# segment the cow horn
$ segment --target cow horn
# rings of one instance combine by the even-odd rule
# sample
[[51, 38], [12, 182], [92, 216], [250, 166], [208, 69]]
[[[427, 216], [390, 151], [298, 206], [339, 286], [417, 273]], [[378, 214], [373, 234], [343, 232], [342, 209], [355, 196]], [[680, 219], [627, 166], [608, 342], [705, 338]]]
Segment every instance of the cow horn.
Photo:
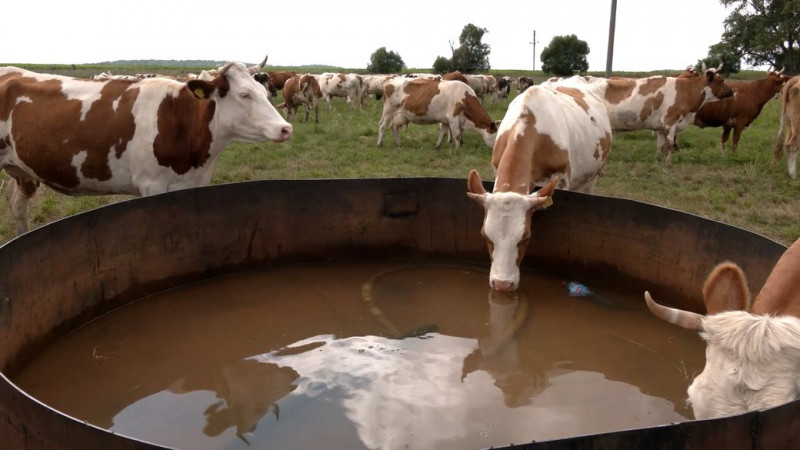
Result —
[[701, 70], [704, 74], [707, 70], [707, 68], [705, 62], [703, 60], [699, 60], [697, 61], [701, 63]]
[[719, 72], [723, 67], [723, 62], [721, 58], [719, 58], [719, 65], [716, 70], [716, 72]]
[[703, 317], [705, 316], [690, 311], [686, 311], [661, 305], [655, 302], [650, 295], [648, 291], [645, 291], [644, 296], [649, 310], [656, 316], [668, 322], [686, 329], [695, 330], [700, 330]]
[[785, 68], [785, 64], [783, 67], [782, 65], [782, 69], [776, 74], [780, 75], [784, 72]]
[[235, 62], [229, 62], [223, 67], [219, 70], [220, 77], [221, 76], [222, 76], [226, 74], [226, 73], [234, 63]]
[[261, 71], [262, 67], [263, 68], [267, 61], [268, 57], [268, 55], [266, 55], [263, 61], [259, 64], [252, 66], [248, 68], [250, 74], [255, 74]]

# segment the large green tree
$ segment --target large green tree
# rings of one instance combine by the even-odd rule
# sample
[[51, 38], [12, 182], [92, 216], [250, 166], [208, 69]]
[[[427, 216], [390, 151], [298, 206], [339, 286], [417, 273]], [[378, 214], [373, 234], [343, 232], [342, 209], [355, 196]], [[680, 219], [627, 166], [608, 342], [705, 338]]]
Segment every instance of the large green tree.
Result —
[[733, 10], [725, 20], [721, 44], [730, 49], [751, 65], [760, 66], [768, 65], [778, 69], [785, 67], [787, 73], [800, 74], [800, 0], [720, 0], [721, 4]]
[[439, 55], [434, 63], [434, 72], [441, 73], [447, 69], [446, 71], [458, 70], [464, 73], [471, 73], [488, 72], [490, 68], [489, 60], [490, 46], [482, 42], [483, 35], [489, 31], [470, 23], [464, 27], [459, 38], [459, 47], [455, 48], [453, 42], [450, 42], [452, 56], [449, 60]]
[[381, 47], [372, 54], [370, 58], [370, 62], [367, 67], [367, 72], [372, 73], [380, 73], [387, 74], [400, 72], [405, 68], [405, 64], [399, 54], [393, 51], [387, 51], [386, 47]]
[[585, 41], [578, 39], [575, 34], [563, 36], [555, 36], [547, 47], [541, 53], [540, 58], [542, 65], [542, 70], [546, 73], [553, 74], [557, 76], [568, 76], [588, 71], [588, 62], [586, 58], [590, 51], [588, 44]]

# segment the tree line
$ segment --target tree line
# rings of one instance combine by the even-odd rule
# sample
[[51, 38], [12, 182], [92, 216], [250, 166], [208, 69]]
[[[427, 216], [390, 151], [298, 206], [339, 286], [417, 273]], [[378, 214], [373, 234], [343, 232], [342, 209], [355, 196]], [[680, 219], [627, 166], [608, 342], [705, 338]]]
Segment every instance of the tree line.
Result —
[[[710, 46], [706, 57], [701, 59], [707, 66], [714, 67], [723, 62], [722, 72], [726, 75], [739, 72], [743, 61], [754, 66], [769, 66], [788, 74], [800, 74], [800, 0], [720, 0], [720, 4], [733, 9], [724, 22], [724, 31], [718, 43]], [[459, 46], [450, 41], [451, 57], [437, 56], [432, 65], [432, 72], [441, 74], [457, 70], [463, 73], [484, 73], [490, 70], [489, 58], [490, 46], [481, 41], [488, 30], [470, 23], [464, 27], [459, 37]], [[561, 36], [555, 36], [543, 50], [540, 56], [543, 73], [559, 76], [569, 76], [578, 73], [585, 73], [588, 69], [587, 57], [590, 51], [588, 44], [573, 34]], [[398, 73], [407, 67], [399, 54], [381, 47], [372, 54], [366, 70], [370, 73]]]

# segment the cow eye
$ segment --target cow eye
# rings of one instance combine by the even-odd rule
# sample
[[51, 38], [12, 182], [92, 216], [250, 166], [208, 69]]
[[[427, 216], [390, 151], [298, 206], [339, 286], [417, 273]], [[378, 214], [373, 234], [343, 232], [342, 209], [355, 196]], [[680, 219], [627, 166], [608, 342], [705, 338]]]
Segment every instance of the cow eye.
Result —
[[249, 99], [251, 97], [249, 93], [245, 92], [244, 92], [240, 94], [240, 97], [244, 99]]

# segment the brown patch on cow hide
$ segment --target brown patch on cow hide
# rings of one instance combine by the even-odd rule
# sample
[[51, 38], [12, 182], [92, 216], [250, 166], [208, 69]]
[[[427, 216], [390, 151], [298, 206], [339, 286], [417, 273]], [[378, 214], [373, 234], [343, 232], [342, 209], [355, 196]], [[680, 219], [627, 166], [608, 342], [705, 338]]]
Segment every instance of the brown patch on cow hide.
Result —
[[497, 174], [495, 188], [498, 192], [511, 191], [523, 194], [528, 194], [536, 182], [543, 181], [558, 173], [570, 173], [568, 151], [558, 146], [548, 134], [541, 134], [535, 129], [536, 119], [534, 115], [527, 111], [520, 115], [515, 126], [505, 132], [497, 139], [492, 157], [492, 164], [497, 166]]
[[[428, 80], [414, 80], [407, 83], [404, 88], [404, 92], [406, 96], [403, 102], [404, 109], [418, 116], [422, 116], [426, 115], [433, 97], [439, 94], [438, 81]], [[387, 89], [387, 97], [390, 95]]]
[[575, 102], [579, 106], [585, 111], [583, 112], [588, 112], [589, 107], [584, 98], [584, 94], [579, 90], [574, 88], [562, 87], [557, 87], [556, 90], [561, 93], [570, 96]]
[[199, 100], [187, 89], [181, 89], [176, 97], [169, 95], [162, 100], [157, 112], [158, 133], [153, 144], [154, 155], [157, 159], [160, 165], [169, 167], [178, 174], [184, 174], [192, 168], [197, 168], [203, 165], [210, 156], [210, 146], [212, 137], [209, 125], [215, 112], [216, 102], [212, 100]]
[[635, 80], [627, 78], [614, 78], [607, 81], [605, 96], [605, 100], [609, 103], [614, 104], [618, 104], [628, 98], [630, 98], [636, 86]]
[[596, 159], [602, 158], [601, 161], [607, 161], [611, 149], [612, 137], [611, 133], [606, 133], [602, 139], [598, 140], [593, 156]]
[[[59, 188], [77, 188], [79, 181], [76, 168], [72, 166], [73, 157], [85, 152], [85, 159], [80, 168], [83, 177], [104, 181], [110, 179], [109, 152], [113, 148], [118, 158], [133, 137], [135, 126], [132, 109], [139, 92], [139, 88], [127, 89], [135, 82], [128, 80], [114, 80], [106, 82], [100, 92], [100, 98], [94, 101], [82, 120], [81, 114], [82, 100], [68, 99], [62, 91], [62, 82], [56, 79], [40, 81], [30, 78], [18, 78], [3, 86], [0, 96], [7, 102], [12, 102], [10, 107], [13, 118], [11, 133], [14, 139], [16, 152], [20, 159], [48, 184], [55, 183]], [[13, 105], [19, 96], [27, 96], [31, 101]], [[0, 108], [4, 116], [8, 117], [9, 112], [7, 104]]]
[[660, 90], [666, 83], [666, 77], [659, 76], [657, 77], [653, 77], [647, 78], [647, 80], [639, 86], [638, 93], [639, 95], [646, 96], [650, 95]]
[[391, 83], [387, 83], [384, 87], [384, 101], [391, 97], [395, 90], [395, 86]]
[[641, 111], [640, 112], [640, 119], [643, 123], [656, 109], [657, 111], [662, 105], [664, 98], [664, 94], [662, 90], [655, 95], [648, 98], [644, 103]]
[[494, 123], [493, 121], [482, 105], [476, 97], [466, 93], [463, 103], [464, 116], [473, 123], [476, 128], [487, 130], [488, 132], [492, 132], [491, 128]]

